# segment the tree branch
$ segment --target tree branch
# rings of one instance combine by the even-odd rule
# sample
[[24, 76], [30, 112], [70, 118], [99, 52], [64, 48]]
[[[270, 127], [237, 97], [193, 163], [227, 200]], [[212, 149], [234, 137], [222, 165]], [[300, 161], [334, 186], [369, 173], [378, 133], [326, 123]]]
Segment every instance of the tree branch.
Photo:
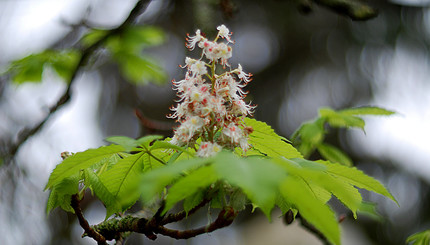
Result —
[[297, 0], [299, 8], [302, 12], [307, 13], [312, 11], [313, 6], [313, 2], [321, 6], [329, 9], [341, 15], [347, 16], [353, 20], [362, 21], [368, 20], [373, 18], [378, 15], [378, 10], [358, 0]]
[[[134, 22], [137, 18], [145, 9], [150, 0], [139, 0], [131, 11], [129, 15], [126, 19], [121, 25], [116, 28], [112, 29], [106, 33], [103, 37], [93, 44], [85, 48], [81, 52], [81, 56], [78, 62], [72, 71], [70, 77], [67, 81], [68, 85], [65, 92], [63, 94], [59, 99], [56, 104], [50, 107], [48, 114], [43, 120], [36, 125], [32, 127], [23, 129], [18, 135], [18, 138], [16, 142], [11, 144], [6, 155], [12, 159], [23, 144], [25, 142], [34, 135], [41, 129], [54, 113], [64, 105], [70, 100], [72, 94], [71, 89], [81, 68], [85, 66], [93, 53], [104, 44], [107, 39], [112, 36], [117, 35], [123, 32], [126, 27]], [[7, 165], [10, 161], [6, 161]]]
[[175, 214], [170, 214], [162, 219], [159, 224], [164, 225], [170, 223], [179, 221], [183, 219], [188, 215], [190, 215], [194, 213], [201, 208], [207, 204], [210, 200], [211, 199], [204, 199], [203, 201], [193, 208], [187, 212], [183, 211], [180, 212]]
[[87, 221], [84, 217], [80, 205], [80, 201], [78, 195], [79, 194], [76, 194], [72, 195], [71, 205], [78, 219], [80, 225], [84, 230], [87, 235], [95, 240], [96, 240], [99, 245], [103, 245], [107, 244], [106, 241], [105, 237], [90, 227], [89, 223]]
[[[100, 234], [108, 240], [119, 238], [121, 232], [134, 232], [144, 234], [150, 239], [154, 241], [157, 237], [156, 234], [160, 234], [177, 239], [186, 239], [197, 236], [201, 234], [208, 233], [227, 226], [230, 225], [238, 214], [232, 207], [225, 207], [219, 214], [216, 220], [210, 224], [196, 229], [187, 230], [181, 231], [167, 228], [162, 225], [147, 219], [129, 216], [127, 216], [121, 219], [112, 219], [104, 222], [98, 225], [93, 226], [93, 230]], [[174, 219], [167, 219], [171, 222]]]

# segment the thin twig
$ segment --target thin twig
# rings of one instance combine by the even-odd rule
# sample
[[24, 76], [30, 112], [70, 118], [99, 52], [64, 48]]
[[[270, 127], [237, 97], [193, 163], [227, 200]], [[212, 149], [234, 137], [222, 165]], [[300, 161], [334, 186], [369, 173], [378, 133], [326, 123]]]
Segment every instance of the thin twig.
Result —
[[210, 200], [211, 199], [205, 199], [196, 206], [187, 212], [183, 211], [180, 212], [175, 214], [170, 214], [165, 217], [164, 217], [162, 221], [160, 221], [160, 224], [163, 225], [170, 223], [179, 221], [190, 215], [194, 213], [198, 210], [206, 205]]
[[[30, 128], [25, 128], [19, 133], [17, 141], [10, 146], [7, 155], [12, 159], [23, 144], [25, 142], [39, 131], [56, 111], [64, 105], [70, 100], [72, 94], [71, 89], [81, 68], [86, 65], [89, 59], [94, 52], [103, 45], [108, 38], [112, 36], [120, 34], [126, 27], [134, 22], [137, 18], [145, 9], [150, 0], [139, 0], [131, 11], [128, 17], [121, 25], [116, 28], [112, 29], [106, 33], [103, 37], [96, 42], [82, 50], [80, 59], [77, 64], [72, 71], [70, 77], [67, 82], [68, 84], [66, 90], [57, 102], [56, 104], [49, 108], [49, 112], [41, 122], [34, 126]], [[6, 164], [12, 161], [6, 161], [5, 165]]]
[[206, 226], [195, 229], [181, 231], [177, 230], [170, 229], [163, 226], [158, 226], [154, 228], [154, 233], [158, 233], [167, 236], [177, 239], [186, 239], [197, 236], [201, 234], [208, 233], [212, 232], [216, 230], [230, 225], [238, 214], [232, 207], [225, 207], [219, 214], [216, 220], [210, 224]]
[[177, 239], [186, 239], [197, 236], [201, 234], [212, 232], [218, 229], [220, 229], [229, 225], [233, 222], [238, 213], [231, 207], [225, 207], [219, 214], [216, 220], [208, 225], [195, 229], [185, 230], [181, 231], [167, 228], [160, 224], [156, 224], [153, 220], [142, 218], [127, 216], [121, 219], [113, 219], [103, 222], [100, 224], [93, 226], [93, 230], [96, 231], [108, 240], [116, 239], [119, 237], [119, 233], [126, 232], [134, 232], [146, 235], [149, 239], [154, 240], [157, 238], [157, 233]]
[[105, 237], [93, 229], [91, 227], [87, 221], [84, 217], [80, 206], [80, 202], [78, 194], [73, 194], [75, 195], [72, 195], [71, 205], [74, 210], [77, 217], [80, 225], [84, 230], [87, 235], [97, 241], [98, 245], [107, 244], [106, 241]]

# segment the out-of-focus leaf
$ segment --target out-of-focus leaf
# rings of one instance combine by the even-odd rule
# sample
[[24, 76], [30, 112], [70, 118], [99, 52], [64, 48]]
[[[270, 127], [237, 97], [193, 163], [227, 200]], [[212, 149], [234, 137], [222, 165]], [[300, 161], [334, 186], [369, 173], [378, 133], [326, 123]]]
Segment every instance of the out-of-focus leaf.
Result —
[[91, 31], [87, 33], [82, 37], [81, 42], [86, 46], [90, 46], [106, 36], [108, 32], [108, 30], [92, 29]]
[[345, 114], [340, 113], [333, 110], [329, 108], [321, 108], [319, 111], [321, 117], [326, 119], [327, 122], [333, 127], [346, 127], [344, 128], [352, 127], [356, 127], [362, 129], [364, 129], [365, 124], [364, 120], [356, 116]]
[[166, 212], [172, 208], [176, 203], [184, 199], [193, 195], [199, 191], [204, 189], [213, 183], [217, 180], [217, 176], [214, 171], [213, 166], [207, 166], [198, 169], [192, 172], [188, 175], [186, 177], [182, 178], [175, 183], [169, 190], [168, 194], [166, 198], [166, 203], [164, 211]]
[[374, 203], [363, 201], [360, 206], [358, 210], [358, 212], [360, 215], [364, 215], [369, 217], [377, 221], [381, 222], [383, 221], [383, 217], [376, 211], [376, 204]]
[[20, 84], [27, 82], [40, 82], [42, 78], [43, 69], [48, 60], [48, 56], [44, 53], [39, 53], [37, 54], [32, 54], [21, 59], [13, 62], [12, 63], [9, 70], [12, 72], [12, 78], [15, 83]]
[[329, 144], [323, 143], [322, 143], [317, 146], [318, 152], [327, 160], [334, 163], [339, 163], [348, 166], [352, 166], [353, 164], [351, 159], [344, 152], [337, 148]]
[[129, 137], [123, 136], [113, 136], [106, 138], [105, 141], [119, 145], [123, 146], [127, 152], [131, 150], [135, 147], [139, 145], [138, 144], [137, 140], [134, 139]]
[[285, 171], [276, 164], [269, 160], [264, 159], [252, 158], [245, 159], [237, 157], [235, 155], [224, 152], [218, 154], [214, 163], [214, 166], [218, 174], [219, 178], [226, 180], [229, 184], [241, 188], [242, 190], [254, 204], [260, 208], [270, 220], [270, 213], [273, 208], [274, 207], [277, 193], [277, 186], [286, 175]]
[[412, 235], [407, 238], [406, 243], [412, 245], [429, 245], [430, 243], [430, 230], [424, 230], [426, 231], [419, 232]]
[[122, 72], [129, 81], [138, 84], [145, 84], [151, 81], [157, 83], [161, 84], [166, 81], [166, 75], [161, 67], [153, 60], [147, 57], [141, 56], [135, 53], [119, 53], [113, 57], [118, 63], [120, 67]]
[[25, 82], [41, 82], [43, 72], [46, 67], [52, 67], [57, 73], [61, 77], [68, 81], [76, 65], [79, 58], [79, 53], [74, 50], [54, 51], [56, 50], [45, 50], [45, 51], [27, 56], [19, 60], [12, 62], [8, 71], [11, 72], [13, 81], [18, 84], [21, 84]]
[[188, 216], [188, 212], [195, 207], [201, 203], [204, 199], [206, 194], [207, 194], [207, 190], [205, 189], [200, 189], [200, 190], [184, 199], [183, 206], [184, 210]]
[[67, 81], [70, 81], [71, 76], [76, 66], [79, 59], [80, 55], [77, 51], [73, 50], [67, 50], [69, 51], [56, 52], [51, 56], [49, 60], [50, 64], [54, 69], [60, 77], [61, 77]]
[[395, 114], [395, 112], [378, 107], [360, 107], [356, 108], [352, 108], [341, 110], [338, 112], [344, 115], [349, 115], [353, 116], [358, 115], [390, 115]]

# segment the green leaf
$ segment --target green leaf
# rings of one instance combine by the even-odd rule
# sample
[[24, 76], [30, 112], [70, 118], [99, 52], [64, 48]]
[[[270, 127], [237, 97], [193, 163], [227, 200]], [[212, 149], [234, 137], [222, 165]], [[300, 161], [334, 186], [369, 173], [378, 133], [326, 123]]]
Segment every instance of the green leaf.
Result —
[[124, 76], [131, 82], [138, 85], [143, 85], [151, 81], [160, 84], [164, 84], [167, 78], [165, 73], [162, 67], [155, 60], [148, 57], [143, 57], [135, 53], [118, 53], [113, 57], [118, 63]]
[[93, 29], [87, 33], [82, 37], [81, 41], [84, 45], [85, 46], [90, 46], [97, 42], [103, 38], [108, 34], [108, 30]]
[[190, 174], [179, 180], [169, 189], [168, 194], [166, 198], [166, 203], [165, 207], [164, 212], [166, 212], [174, 206], [178, 202], [197, 193], [200, 190], [204, 189], [213, 183], [217, 181], [217, 177], [212, 166], [207, 166], [198, 169], [190, 173]]
[[185, 198], [183, 204], [184, 211], [185, 211], [188, 216], [189, 211], [198, 205], [204, 200], [205, 196], [207, 193], [207, 189], [201, 189], [192, 195]]
[[280, 136], [276, 134], [272, 128], [265, 123], [249, 118], [245, 118], [245, 122], [247, 126], [251, 126], [253, 128], [253, 132], [250, 134], [249, 141], [253, 148], [265, 154], [270, 157], [277, 157], [282, 156], [286, 158], [302, 158], [301, 154], [290, 144], [289, 144], [285, 138]]
[[39, 82], [42, 80], [42, 76], [44, 69], [48, 66], [52, 67], [56, 71], [58, 75], [67, 80], [69, 80], [70, 76], [77, 64], [79, 57], [79, 52], [72, 50], [54, 51], [56, 50], [45, 50], [45, 51], [27, 56], [19, 60], [12, 62], [8, 70], [12, 73], [12, 78], [15, 83], [21, 84], [25, 82]]
[[194, 156], [194, 153], [188, 151], [184, 148], [176, 145], [174, 145], [168, 142], [162, 141], [156, 141], [151, 147], [150, 149], [151, 151], [155, 149], [173, 149], [178, 151], [183, 152], [191, 156]]
[[150, 202], [160, 194], [166, 186], [170, 184], [176, 180], [182, 175], [191, 170], [210, 163], [213, 159], [205, 158], [193, 158], [193, 159], [178, 161], [166, 166], [158, 168], [148, 172], [145, 172], [142, 177], [140, 183], [140, 192], [142, 195], [142, 200], [145, 202]]
[[334, 163], [339, 163], [347, 166], [351, 166], [353, 165], [352, 161], [349, 157], [349, 156], [339, 149], [338, 148], [326, 143], [322, 143], [317, 146], [318, 152], [327, 160]]
[[322, 161], [318, 161], [328, 167], [327, 171], [336, 177], [359, 188], [365, 189], [385, 196], [389, 198], [398, 204], [397, 200], [393, 197], [391, 193], [377, 180], [365, 174], [360, 170], [354, 167], [347, 167], [342, 165], [330, 163]]
[[360, 206], [358, 210], [358, 212], [360, 215], [364, 215], [369, 217], [373, 219], [374, 220], [381, 222], [383, 221], [383, 217], [376, 211], [376, 205], [375, 203], [363, 201]]
[[13, 81], [18, 84], [21, 84], [25, 82], [40, 82], [42, 78], [42, 74], [44, 67], [45, 63], [48, 61], [49, 57], [47, 57], [45, 53], [41, 52], [43, 53], [32, 54], [21, 59], [13, 62], [8, 70], [12, 72]]
[[46, 211], [48, 215], [53, 208], [60, 207], [65, 211], [75, 213], [71, 205], [71, 195], [78, 193], [79, 189], [79, 174], [76, 175], [66, 178], [53, 187], [51, 191], [48, 199]]
[[222, 152], [217, 155], [214, 165], [219, 177], [225, 180], [231, 185], [239, 187], [246, 194], [253, 204], [257, 205], [266, 215], [270, 220], [270, 212], [275, 204], [277, 191], [277, 187], [281, 180], [286, 176], [285, 171], [276, 164], [269, 160], [254, 158], [250, 158], [246, 159], [237, 157], [230, 153]]
[[70, 81], [71, 76], [77, 65], [80, 55], [78, 51], [72, 50], [68, 50], [60, 52], [52, 51], [52, 54], [50, 54], [49, 64], [52, 66], [59, 76], [66, 80], [66, 81]]
[[321, 108], [319, 111], [321, 118], [325, 118], [328, 123], [333, 127], [355, 127], [359, 128], [363, 130], [365, 125], [365, 124], [364, 120], [358, 117], [350, 115], [337, 112], [329, 108]]
[[116, 200], [121, 203], [123, 212], [125, 210], [135, 203], [139, 196], [136, 190], [137, 190], [139, 180], [144, 168], [143, 159], [145, 152], [141, 152], [130, 156], [119, 161], [109, 170], [101, 174], [100, 179], [103, 184]]
[[324, 125], [325, 120], [320, 118], [314, 121], [302, 124], [298, 130], [294, 133], [292, 137], [294, 144], [299, 146], [298, 148], [300, 152], [305, 158], [309, 156], [313, 151], [324, 139], [325, 134]]
[[143, 147], [148, 148], [150, 144], [156, 141], [156, 140], [160, 140], [164, 137], [160, 135], [149, 135], [140, 138], [136, 140], [138, 144], [139, 145]]
[[362, 201], [361, 195], [356, 188], [354, 188], [352, 184], [341, 179], [339, 179], [327, 173], [327, 168], [323, 164], [303, 159], [295, 159], [287, 160], [282, 160], [283, 165], [288, 171], [292, 175], [302, 178], [309, 186], [310, 190], [312, 190], [316, 198], [325, 203], [330, 199], [327, 194], [331, 193], [337, 197], [342, 203], [352, 211], [355, 218], [356, 218], [356, 212], [360, 206]]
[[381, 108], [377, 107], [361, 107], [357, 108], [353, 108], [341, 110], [338, 112], [344, 115], [354, 116], [357, 115], [390, 115], [395, 114], [395, 112]]
[[124, 147], [117, 145], [112, 145], [108, 146], [103, 146], [99, 148], [95, 149], [89, 149], [83, 152], [79, 152], [65, 159], [62, 163], [58, 164], [51, 174], [48, 182], [45, 188], [45, 190], [52, 187], [60, 182], [64, 179], [78, 173], [82, 169], [90, 168], [92, 166], [107, 158], [109, 158], [113, 155], [121, 152], [125, 150]]
[[413, 245], [429, 245], [430, 243], [430, 230], [424, 230], [426, 231], [419, 232], [412, 235], [407, 238], [406, 243]]
[[317, 199], [304, 181], [294, 177], [287, 177], [280, 186], [280, 191], [284, 198], [296, 208], [297, 208], [301, 216], [303, 217], [316, 228], [323, 233], [326, 238], [331, 242], [335, 244], [340, 244], [340, 233], [338, 224], [334, 212], [326, 205], [318, 199]]
[[237, 211], [241, 211], [245, 209], [245, 205], [248, 203], [248, 199], [241, 189], [237, 188], [230, 196], [230, 204], [233, 208], [233, 209]]
[[122, 146], [123, 146], [126, 151], [130, 151], [135, 147], [139, 145], [137, 141], [137, 140], [134, 139], [129, 137], [123, 136], [112, 136], [107, 138], [106, 137], [105, 141], [116, 144]]
[[91, 188], [94, 192], [95, 194], [105, 206], [106, 208], [106, 218], [110, 217], [113, 214], [122, 211], [121, 206], [117, 199], [108, 189], [100, 179], [98, 175], [97, 175], [92, 171], [86, 171], [85, 174], [86, 178], [87, 178]]

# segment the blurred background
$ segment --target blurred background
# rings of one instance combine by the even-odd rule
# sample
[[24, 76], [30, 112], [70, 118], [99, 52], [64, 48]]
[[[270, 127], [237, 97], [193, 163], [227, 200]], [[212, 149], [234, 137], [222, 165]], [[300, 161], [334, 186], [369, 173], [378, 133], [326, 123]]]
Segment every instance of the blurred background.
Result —
[[[332, 130], [327, 140], [341, 148], [349, 154], [358, 168], [384, 183], [398, 200], [400, 207], [391, 201], [375, 194], [363, 193], [366, 199], [377, 203], [377, 210], [384, 217], [380, 221], [364, 216], [355, 221], [349, 213], [342, 225], [342, 244], [403, 244], [407, 236], [415, 232], [430, 228], [430, 162], [430, 59], [430, 0], [414, 0], [372, 1], [372, 6], [379, 8], [379, 16], [367, 21], [355, 21], [317, 5], [311, 10], [299, 8], [296, 1], [270, 0], [266, 1], [250, 0], [211, 1], [207, 0], [153, 0], [137, 20], [137, 25], [158, 27], [163, 37], [159, 44], [143, 48], [142, 54], [158, 63], [164, 70], [163, 75], [146, 78], [135, 82], [104, 49], [97, 50], [87, 66], [80, 70], [72, 87], [71, 101], [57, 111], [39, 131], [22, 145], [11, 164], [0, 165], [0, 229], [2, 233], [2, 244], [96, 244], [92, 239], [81, 238], [82, 230], [75, 217], [57, 208], [48, 216], [45, 210], [48, 193], [43, 191], [51, 170], [61, 161], [60, 153], [64, 151], [77, 152], [102, 145], [106, 136], [123, 135], [135, 138], [150, 133], [170, 135], [173, 123], [165, 117], [176, 96], [170, 84], [171, 79], [182, 80], [185, 72], [177, 65], [183, 65], [185, 56], [196, 57], [197, 53], [189, 53], [184, 46], [186, 33], [193, 34], [198, 27], [211, 36], [218, 25], [225, 24], [234, 34], [232, 68], [240, 63], [246, 72], [254, 73], [254, 80], [248, 85], [249, 97], [258, 106], [254, 118], [268, 123], [281, 135], [289, 137], [300, 124], [317, 116], [318, 108], [328, 106], [337, 109], [360, 106], [373, 105], [396, 111], [397, 115], [388, 117], [366, 118], [365, 133], [358, 130]], [[61, 1], [49, 0], [1, 0], [0, 5], [0, 70], [5, 72], [12, 61], [49, 48], [56, 50], [73, 47], [90, 28], [111, 29], [121, 24], [135, 4], [136, 0], [65, 0]], [[7, 151], [8, 142], [15, 142], [21, 129], [38, 124], [48, 113], [48, 108], [56, 102], [68, 85], [53, 69], [45, 68], [40, 82], [13, 83], [7, 72], [0, 79], [0, 137], [2, 152]], [[161, 237], [153, 243], [142, 236], [133, 235], [127, 244], [320, 244], [321, 242], [296, 224], [285, 226], [275, 212], [271, 223], [258, 213], [251, 217], [246, 212], [230, 227], [186, 241], [176, 241]], [[105, 210], [101, 203], [88, 199], [84, 204], [85, 214], [92, 225], [104, 220]], [[208, 222], [203, 214], [201, 219], [185, 224], [191, 227]]]

